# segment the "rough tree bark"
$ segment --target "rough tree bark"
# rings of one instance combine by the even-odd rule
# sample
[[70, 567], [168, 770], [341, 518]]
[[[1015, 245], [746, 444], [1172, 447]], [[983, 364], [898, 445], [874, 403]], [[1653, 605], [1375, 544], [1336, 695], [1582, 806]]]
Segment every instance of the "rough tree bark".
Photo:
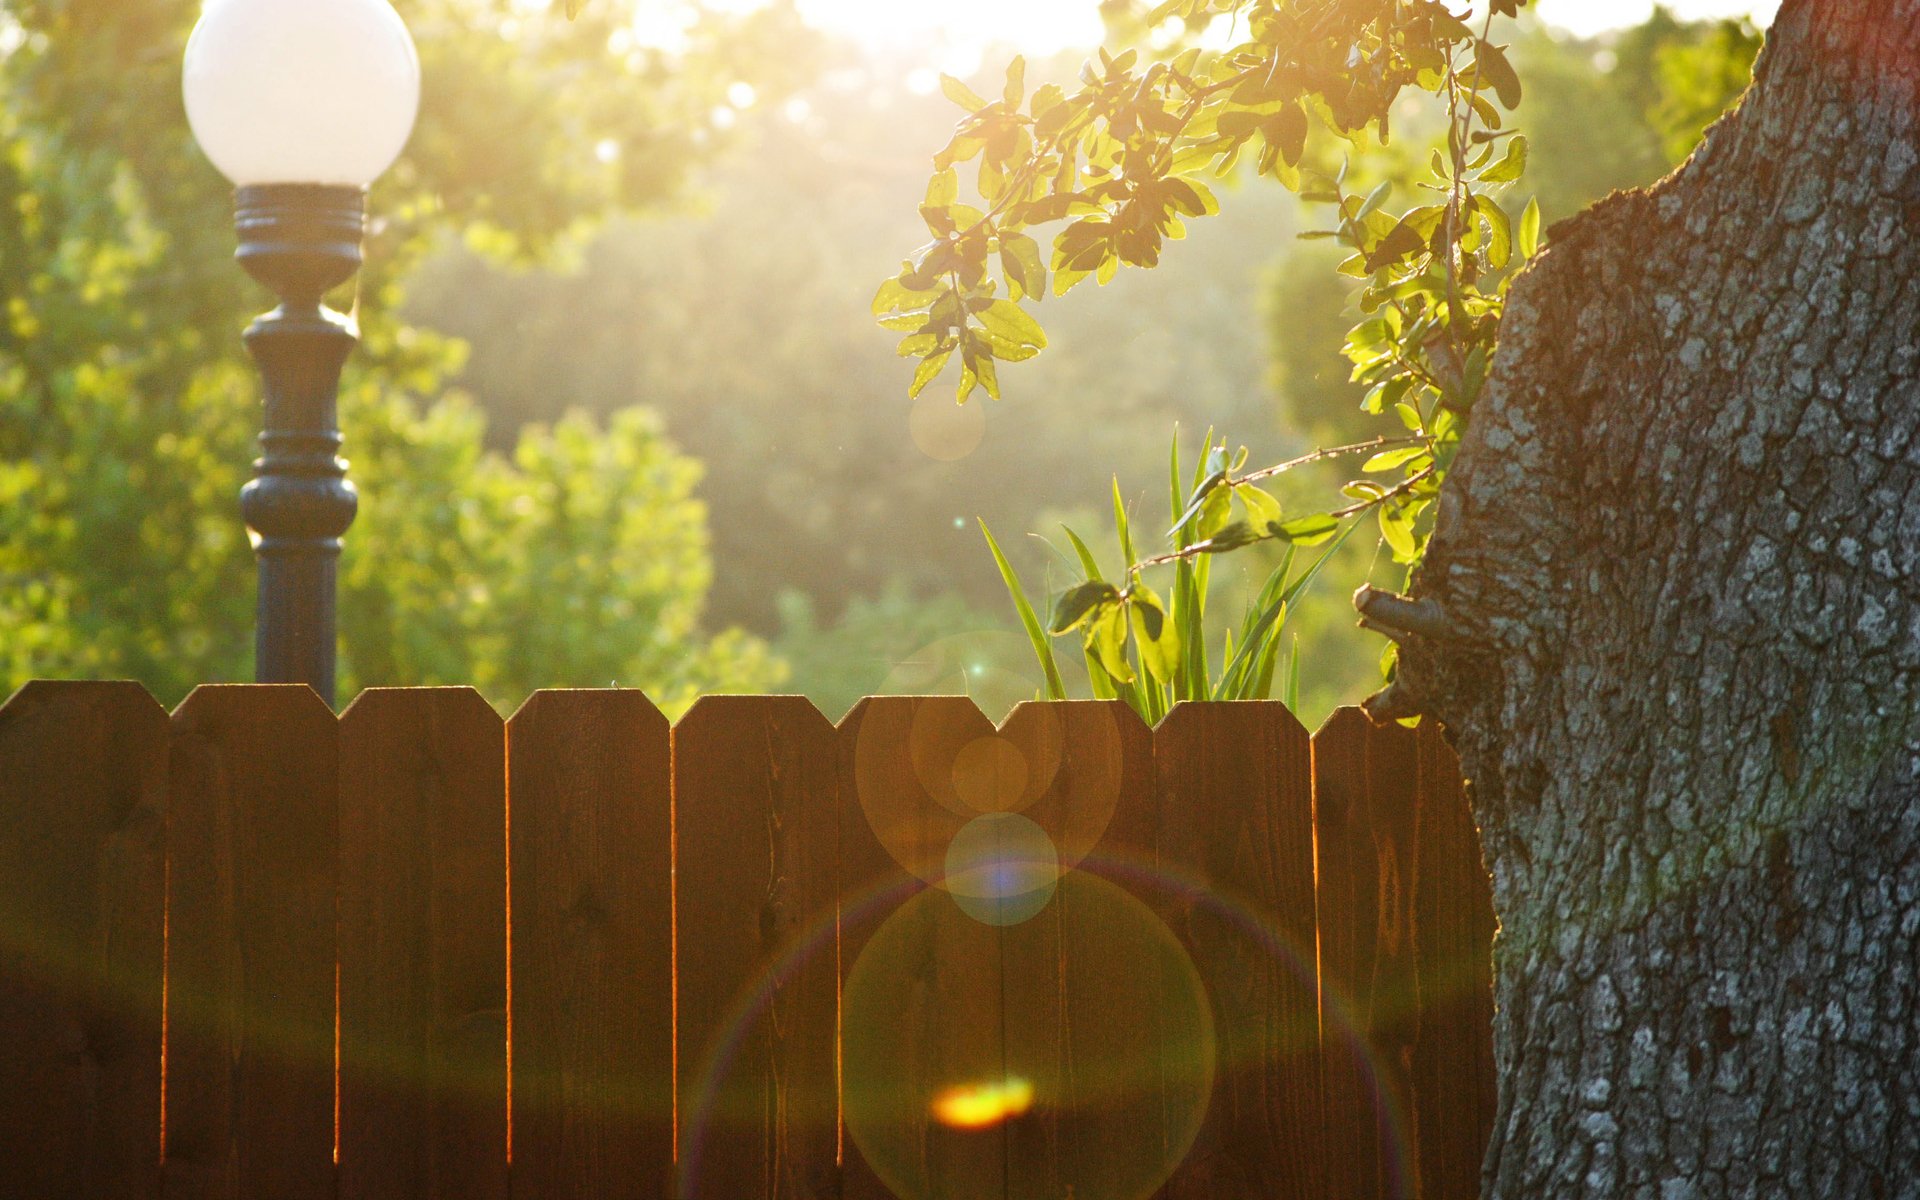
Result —
[[1407, 601], [1363, 593], [1362, 612], [1405, 633], [1401, 679], [1376, 705], [1434, 713], [1453, 735], [1470, 778], [1501, 925], [1496, 957], [1501, 1104], [1484, 1171], [1490, 1197], [1920, 1197], [1920, 344], [1920, 0], [1786, 0], [1747, 98], [1678, 172], [1647, 191], [1617, 195], [1552, 231], [1551, 247], [1514, 286], [1495, 370], [1443, 498], [1437, 535]]

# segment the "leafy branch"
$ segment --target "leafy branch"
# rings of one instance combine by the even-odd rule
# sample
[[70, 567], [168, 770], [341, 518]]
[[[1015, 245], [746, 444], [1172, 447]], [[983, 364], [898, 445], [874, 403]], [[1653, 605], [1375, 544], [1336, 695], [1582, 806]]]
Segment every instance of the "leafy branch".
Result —
[[[920, 214], [932, 235], [879, 290], [872, 306], [884, 325], [904, 333], [898, 353], [919, 359], [910, 390], [916, 396], [960, 354], [957, 399], [1001, 395], [996, 363], [1028, 360], [1046, 347], [1045, 331], [1028, 308], [1091, 277], [1104, 285], [1124, 266], [1153, 267], [1166, 241], [1184, 237], [1184, 222], [1219, 210], [1201, 175], [1228, 176], [1243, 161], [1331, 213], [1329, 226], [1299, 236], [1335, 240], [1350, 252], [1337, 269], [1356, 280], [1359, 319], [1343, 346], [1369, 413], [1395, 416], [1406, 433], [1322, 450], [1248, 473], [1210, 440], [1199, 474], [1184, 496], [1175, 470], [1171, 551], [1130, 561], [1118, 583], [1107, 583], [1070, 530], [1088, 579], [1059, 598], [1047, 632], [1082, 631], [1090, 668], [1115, 692], [1135, 678], [1128, 648], [1157, 683], [1185, 695], [1206, 664], [1177, 642], [1203, 604], [1207, 557], [1267, 541], [1295, 549], [1347, 538], [1369, 513], [1396, 562], [1412, 567], [1425, 551], [1432, 507], [1489, 370], [1511, 270], [1538, 250], [1540, 210], [1530, 201], [1516, 223], [1499, 198], [1526, 170], [1527, 138], [1503, 126], [1522, 90], [1504, 47], [1489, 40], [1495, 16], [1513, 16], [1524, 0], [1493, 0], [1477, 33], [1437, 0], [1166, 0], [1149, 16], [1150, 27], [1177, 17], [1192, 24], [1228, 15], [1247, 30], [1241, 43], [1211, 56], [1192, 48], [1165, 62], [1103, 51], [1083, 68], [1077, 92], [1049, 84], [1026, 96], [1023, 60], [1010, 63], [1001, 99], [986, 102], [958, 80], [942, 77], [947, 95], [967, 111], [938, 155]], [[1392, 213], [1390, 182], [1357, 195], [1347, 189], [1348, 164], [1321, 170], [1309, 143], [1332, 136], [1358, 151], [1389, 138], [1393, 102], [1409, 87], [1433, 95], [1446, 111], [1445, 149], [1432, 152], [1431, 177], [1415, 184], [1440, 196]], [[1301, 466], [1361, 453], [1369, 456], [1341, 492], [1350, 503], [1290, 518], [1258, 482]], [[1171, 603], [1164, 607], [1140, 579], [1145, 568], [1176, 567]], [[960, 202], [958, 164], [975, 162], [979, 206]], [[1057, 225], [1047, 260], [1031, 231]]]

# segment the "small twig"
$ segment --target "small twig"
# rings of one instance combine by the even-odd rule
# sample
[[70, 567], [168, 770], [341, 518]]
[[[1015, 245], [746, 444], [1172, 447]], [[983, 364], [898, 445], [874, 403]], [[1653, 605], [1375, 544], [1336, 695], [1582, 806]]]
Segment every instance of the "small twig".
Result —
[[1307, 454], [1242, 476], [1233, 482], [1247, 483], [1278, 475], [1296, 468], [1332, 458], [1374, 450], [1394, 448], [1428, 442], [1430, 438], [1417, 434], [1396, 438], [1389, 438], [1383, 435], [1367, 441], [1335, 447], [1318, 449]]
[[1349, 516], [1353, 516], [1405, 494], [1418, 484], [1435, 473], [1437, 467], [1430, 465], [1377, 496], [1334, 511], [1328, 515], [1338, 519], [1344, 519]]

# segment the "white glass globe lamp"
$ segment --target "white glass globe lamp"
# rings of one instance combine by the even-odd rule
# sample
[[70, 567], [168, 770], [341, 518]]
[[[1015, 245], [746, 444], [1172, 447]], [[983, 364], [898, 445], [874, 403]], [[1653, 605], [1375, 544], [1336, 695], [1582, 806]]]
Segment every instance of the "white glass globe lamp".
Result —
[[364, 187], [386, 170], [400, 153], [412, 129], [419, 103], [421, 67], [406, 26], [387, 0], [209, 0], [186, 46], [183, 65], [184, 106], [196, 139], [213, 164], [236, 185], [307, 184]]

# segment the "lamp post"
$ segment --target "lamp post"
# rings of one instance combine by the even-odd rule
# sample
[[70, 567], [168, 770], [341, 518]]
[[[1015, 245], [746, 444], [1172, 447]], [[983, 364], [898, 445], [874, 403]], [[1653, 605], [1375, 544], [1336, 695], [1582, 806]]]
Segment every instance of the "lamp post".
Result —
[[256, 680], [307, 683], [331, 706], [334, 700], [336, 575], [342, 536], [354, 519], [358, 500], [339, 452], [336, 400], [340, 370], [358, 338], [353, 319], [321, 304], [325, 292], [351, 278], [360, 264], [367, 186], [395, 160], [411, 131], [419, 100], [419, 65], [411, 37], [387, 0], [209, 0], [184, 52], [183, 91], [189, 121], [202, 150], [236, 186], [237, 260], [250, 275], [276, 293], [281, 304], [252, 322], [243, 336], [265, 384], [262, 453], [240, 499], [257, 555]]

